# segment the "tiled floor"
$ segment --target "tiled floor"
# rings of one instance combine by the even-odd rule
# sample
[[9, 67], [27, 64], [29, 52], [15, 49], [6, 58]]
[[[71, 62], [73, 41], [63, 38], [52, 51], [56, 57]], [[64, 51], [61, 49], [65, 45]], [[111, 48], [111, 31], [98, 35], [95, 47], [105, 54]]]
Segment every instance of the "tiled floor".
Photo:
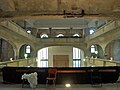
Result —
[[63, 85], [56, 85], [55, 87], [51, 85], [47, 86], [47, 87], [44, 85], [38, 85], [36, 89], [33, 89], [28, 86], [26, 86], [23, 88], [22, 89], [21, 84], [0, 84], [0, 90], [120, 90], [120, 84], [116, 85], [117, 84], [103, 84], [102, 87], [98, 86], [92, 86], [88, 84], [84, 84], [80, 85], [82, 84], [78, 85], [71, 85], [71, 87], [67, 88]]

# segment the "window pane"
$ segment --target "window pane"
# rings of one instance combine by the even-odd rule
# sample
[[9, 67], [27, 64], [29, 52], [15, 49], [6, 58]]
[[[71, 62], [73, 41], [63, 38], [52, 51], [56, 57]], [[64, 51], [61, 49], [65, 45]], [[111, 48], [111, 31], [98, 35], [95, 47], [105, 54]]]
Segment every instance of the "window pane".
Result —
[[48, 48], [44, 48], [40, 50], [40, 59], [48, 59]]
[[80, 54], [80, 49], [76, 48], [73, 48], [73, 67], [80, 67], [80, 59], [81, 61], [80, 57], [81, 58], [80, 56], [81, 52]]
[[63, 37], [65, 35], [61, 34], [59, 34], [55, 37]]
[[27, 30], [27, 33], [31, 34], [31, 31], [29, 30]]
[[91, 48], [91, 53], [95, 53], [95, 48]]
[[90, 34], [93, 34], [94, 32], [94, 30], [90, 30]]
[[30, 46], [28, 46], [30, 45], [26, 46], [26, 53], [30, 53]]
[[80, 59], [80, 49], [77, 48], [73, 48], [73, 59]]
[[48, 67], [48, 61], [41, 61], [40, 66], [43, 67]]
[[45, 48], [41, 49], [38, 53], [38, 66], [41, 67], [48, 67], [48, 48]]
[[76, 37], [80, 37], [80, 35], [79, 34], [75, 34], [72, 36]]
[[95, 48], [94, 44], [93, 46], [92, 44], [91, 48]]
[[80, 67], [80, 60], [73, 60], [73, 67]]
[[47, 34], [43, 34], [42, 36], [41, 34], [41, 38], [48, 38], [48, 35]]

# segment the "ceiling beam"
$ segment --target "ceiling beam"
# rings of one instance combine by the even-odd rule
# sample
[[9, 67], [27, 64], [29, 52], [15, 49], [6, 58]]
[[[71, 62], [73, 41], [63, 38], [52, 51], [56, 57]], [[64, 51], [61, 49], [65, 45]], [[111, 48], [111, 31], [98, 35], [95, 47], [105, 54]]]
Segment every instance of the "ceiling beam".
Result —
[[83, 14], [79, 13], [77, 14], [71, 13], [57, 12], [0, 12], [0, 21], [8, 20], [19, 19], [32, 19], [47, 18], [87, 18], [102, 19], [116, 20], [120, 20], [120, 14], [118, 13], [113, 14], [115, 13], [112, 14]]

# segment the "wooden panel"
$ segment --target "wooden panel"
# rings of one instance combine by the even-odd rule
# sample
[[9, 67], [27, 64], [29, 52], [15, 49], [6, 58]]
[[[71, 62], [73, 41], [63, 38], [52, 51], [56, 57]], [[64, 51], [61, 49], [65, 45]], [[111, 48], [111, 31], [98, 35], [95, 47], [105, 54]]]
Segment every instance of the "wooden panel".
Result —
[[53, 66], [56, 67], [69, 67], [69, 56], [67, 55], [53, 55]]
[[[118, 79], [120, 71], [120, 67], [116, 66], [112, 67], [114, 66], [111, 66], [107, 67], [80, 67], [76, 68], [68, 67], [56, 68], [58, 73], [57, 72], [57, 77], [56, 84], [63, 84], [67, 83], [76, 84], [91, 84], [91, 74], [96, 73], [97, 73], [101, 76], [101, 80], [103, 84], [108, 83], [112, 83], [110, 84], [116, 83], [116, 82]], [[9, 83], [18, 84], [16, 83], [20, 84], [22, 83], [21, 76], [25, 73], [29, 74], [30, 73], [37, 72], [38, 74], [38, 84], [46, 84], [46, 78], [48, 75], [48, 69], [50, 68], [30, 67], [4, 67], [2, 68], [3, 82], [8, 84]]]

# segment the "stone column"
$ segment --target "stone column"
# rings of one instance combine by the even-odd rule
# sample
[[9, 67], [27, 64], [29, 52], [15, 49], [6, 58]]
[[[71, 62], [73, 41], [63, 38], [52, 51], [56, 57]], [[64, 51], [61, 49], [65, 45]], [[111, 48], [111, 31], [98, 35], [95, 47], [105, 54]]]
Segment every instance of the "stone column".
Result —
[[19, 59], [19, 49], [17, 48], [18, 49], [14, 49], [14, 58], [15, 60]]

